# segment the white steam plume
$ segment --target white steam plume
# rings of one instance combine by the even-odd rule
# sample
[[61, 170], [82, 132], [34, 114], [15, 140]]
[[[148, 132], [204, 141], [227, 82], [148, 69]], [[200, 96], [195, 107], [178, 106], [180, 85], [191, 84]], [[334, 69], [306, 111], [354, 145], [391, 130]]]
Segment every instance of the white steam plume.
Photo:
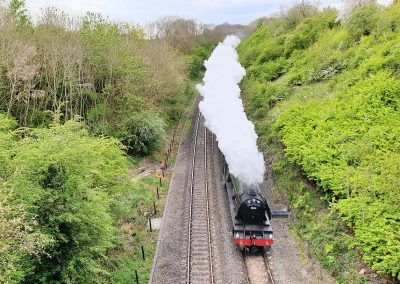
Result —
[[224, 155], [229, 167], [231, 173], [245, 183], [250, 184], [258, 184], [263, 181], [264, 171], [264, 159], [262, 154], [258, 151], [256, 143], [257, 137], [254, 126], [247, 118], [240, 97], [240, 89], [238, 85], [245, 75], [245, 69], [239, 64], [236, 48], [240, 42], [239, 38], [231, 35], [226, 37], [225, 40], [216, 47], [211, 56], [205, 63], [206, 71], [202, 85], [197, 85], [197, 89], [204, 98], [200, 103], [199, 108], [205, 119], [205, 126], [216, 135], [219, 147]]

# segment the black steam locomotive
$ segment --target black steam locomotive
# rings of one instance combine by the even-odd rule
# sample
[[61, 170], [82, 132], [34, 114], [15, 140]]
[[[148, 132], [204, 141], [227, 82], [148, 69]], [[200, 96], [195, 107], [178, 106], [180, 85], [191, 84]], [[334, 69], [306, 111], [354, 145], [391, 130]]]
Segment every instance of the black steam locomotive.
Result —
[[229, 173], [228, 167], [225, 163], [224, 170], [224, 177], [225, 187], [228, 194], [233, 227], [232, 231], [234, 243], [238, 245], [242, 250], [254, 247], [257, 247], [269, 249], [274, 242], [273, 237], [273, 232], [271, 222], [272, 217], [287, 217], [287, 211], [276, 211], [272, 212], [267, 200], [262, 195], [258, 186], [250, 186], [243, 183]]

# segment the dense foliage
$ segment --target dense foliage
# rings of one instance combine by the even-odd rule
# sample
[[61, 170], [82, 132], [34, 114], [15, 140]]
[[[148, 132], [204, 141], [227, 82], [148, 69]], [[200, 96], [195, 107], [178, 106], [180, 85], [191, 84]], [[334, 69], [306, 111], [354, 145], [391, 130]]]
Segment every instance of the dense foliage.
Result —
[[127, 120], [124, 124], [125, 126], [124, 133], [120, 135], [123, 137], [123, 143], [129, 147], [128, 152], [131, 152], [143, 155], [149, 154], [160, 146], [164, 132], [164, 128], [163, 121], [158, 117], [147, 112], [146, 113], [142, 112], [135, 115], [127, 119]]
[[[1, 259], [6, 262], [6, 274], [1, 273], [4, 282], [13, 283], [23, 281], [39, 283], [60, 282], [69, 282], [90, 283], [97, 282], [102, 273], [101, 262], [109, 248], [115, 247], [118, 237], [111, 211], [111, 204], [113, 195], [127, 186], [127, 161], [117, 140], [106, 138], [96, 138], [89, 135], [80, 122], [69, 121], [62, 125], [54, 125], [47, 129], [25, 129], [9, 130], [3, 134], [2, 144], [7, 142], [7, 147], [1, 147], [0, 156], [2, 161], [1, 192], [2, 213], [0, 218], [2, 223], [2, 242]], [[2, 129], [11, 124], [8, 119], [1, 119]], [[17, 232], [11, 235], [10, 230]]]
[[200, 46], [195, 46], [192, 50], [191, 54], [187, 57], [187, 68], [188, 76], [192, 79], [198, 79], [196, 80], [202, 79], [205, 71], [204, 63], [205, 59], [206, 61], [210, 56], [215, 47], [215, 44], [209, 43], [208, 44], [198, 45]]
[[[24, 0], [0, 1], [0, 239], [0, 283], [131, 283], [136, 268], [145, 280], [151, 267], [151, 262], [139, 262], [137, 242], [144, 242], [147, 236], [151, 237], [149, 254], [154, 255], [157, 234], [146, 234], [147, 218], [143, 217], [153, 206], [154, 195], [148, 185], [134, 184], [129, 180], [128, 172], [136, 158], [127, 158], [126, 154], [136, 157], [161, 152], [167, 134], [177, 123], [194, 96], [194, 89], [186, 75], [186, 59], [182, 52], [170, 46], [162, 39], [148, 40], [141, 27], [123, 23], [116, 24], [98, 14], [88, 13], [81, 19], [76, 19], [54, 8], [45, 9], [34, 25], [28, 16]], [[161, 197], [165, 198], [168, 183], [160, 189]], [[124, 229], [134, 227], [128, 232]]]
[[[287, 160], [294, 165], [298, 165], [309, 179], [315, 181], [317, 186], [324, 194], [324, 198], [354, 232], [354, 236], [348, 235], [344, 231], [335, 238], [343, 240], [341, 245], [328, 237], [320, 245], [325, 248], [325, 255], [320, 257], [324, 265], [343, 281], [346, 276], [338, 276], [344, 268], [339, 268], [336, 257], [346, 249], [357, 247], [362, 253], [363, 259], [377, 271], [400, 279], [400, 259], [399, 216], [400, 136], [400, 49], [398, 43], [400, 39], [400, 3], [385, 8], [371, 4], [359, 7], [344, 23], [335, 22], [336, 12], [328, 10], [304, 19], [291, 28], [281, 24], [284, 19], [271, 19], [260, 26], [256, 32], [242, 43], [239, 49], [242, 64], [247, 67], [248, 75], [244, 83], [246, 108], [256, 122], [261, 144], [271, 143], [277, 138], [284, 143]], [[298, 190], [293, 205], [300, 210], [309, 211], [306, 205], [309, 198], [303, 190]], [[317, 228], [312, 220], [300, 229], [304, 234], [304, 240], [315, 230], [323, 234], [324, 226]], [[335, 223], [333, 217], [316, 217], [323, 222]], [[329, 248], [329, 242], [338, 246]], [[275, 171], [280, 172], [278, 163]], [[317, 255], [319, 249], [313, 248]]]
[[126, 131], [127, 126], [123, 122], [128, 120], [132, 124], [131, 117], [140, 112], [150, 110], [154, 113], [154, 119], [162, 120], [163, 127], [175, 122], [190, 97], [185, 87], [188, 82], [185, 75], [185, 58], [178, 50], [171, 48], [162, 42], [145, 40], [144, 30], [137, 26], [123, 23], [117, 24], [110, 21], [98, 14], [87, 13], [82, 20], [76, 19], [54, 8], [46, 8], [35, 25], [31, 24], [24, 8], [24, 1], [13, 0], [8, 7], [0, 5], [0, 98], [0, 111], [16, 118], [20, 126], [46, 127], [51, 123], [52, 117], [51, 113], [61, 113], [60, 122], [67, 121], [77, 115], [83, 118], [91, 133], [115, 136], [125, 142], [131, 138], [118, 136]]

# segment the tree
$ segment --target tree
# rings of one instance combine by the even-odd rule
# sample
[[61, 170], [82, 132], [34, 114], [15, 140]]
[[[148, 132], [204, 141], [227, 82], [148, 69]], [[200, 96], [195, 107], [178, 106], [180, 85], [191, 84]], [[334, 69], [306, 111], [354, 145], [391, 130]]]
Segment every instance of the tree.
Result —
[[352, 13], [360, 7], [370, 4], [376, 4], [376, 0], [342, 0], [342, 4], [339, 10], [337, 20], [343, 23], [350, 17]]
[[201, 34], [203, 29], [203, 26], [194, 20], [171, 16], [166, 16], [152, 23], [147, 26], [147, 30], [149, 34], [152, 39], [161, 40], [165, 41], [169, 45], [179, 50], [184, 53], [188, 53], [194, 44], [195, 45]]
[[300, 2], [296, 2], [287, 7], [282, 8], [278, 14], [277, 17], [283, 19], [285, 24], [286, 28], [293, 28], [303, 20], [306, 18], [314, 16], [319, 12], [318, 6], [312, 2], [307, 0], [303, 0]]
[[21, 25], [27, 25], [29, 22], [29, 18], [27, 14], [27, 8], [26, 10], [25, 0], [11, 0], [9, 4], [9, 7], [11, 14], [17, 22]]
[[14, 193], [14, 200], [23, 204], [39, 226], [39, 232], [52, 241], [43, 247], [43, 252], [38, 255], [25, 258], [27, 265], [27, 272], [26, 279], [31, 283], [49, 283], [53, 282], [70, 283], [91, 283], [98, 282], [103, 272], [101, 262], [105, 257], [107, 251], [115, 246], [118, 235], [113, 218], [110, 212], [114, 194], [128, 185], [127, 173], [128, 165], [121, 146], [116, 139], [106, 138], [97, 138], [89, 135], [82, 124], [76, 121], [69, 121], [62, 125], [55, 125], [47, 129], [34, 129], [25, 134], [25, 137], [15, 144], [14, 156], [11, 163], [12, 170], [8, 178], [8, 186]]
[[356, 9], [347, 20], [345, 23], [346, 27], [353, 39], [357, 41], [363, 36], [367, 36], [371, 34], [376, 29], [377, 25], [377, 18], [378, 6], [375, 4], [371, 4], [367, 5], [364, 5]]

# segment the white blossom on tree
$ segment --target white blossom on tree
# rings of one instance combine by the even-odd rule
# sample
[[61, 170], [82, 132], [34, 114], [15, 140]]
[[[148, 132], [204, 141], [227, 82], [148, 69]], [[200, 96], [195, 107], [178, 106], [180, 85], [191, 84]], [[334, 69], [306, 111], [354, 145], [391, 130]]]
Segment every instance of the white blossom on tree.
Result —
[[375, 4], [373, 3], [379, 4], [384, 6], [388, 6], [392, 4], [394, 0], [346, 0], [342, 0], [341, 6], [339, 8], [338, 16], [337, 20], [344, 23], [353, 12], [355, 10], [359, 7], [369, 4]]

